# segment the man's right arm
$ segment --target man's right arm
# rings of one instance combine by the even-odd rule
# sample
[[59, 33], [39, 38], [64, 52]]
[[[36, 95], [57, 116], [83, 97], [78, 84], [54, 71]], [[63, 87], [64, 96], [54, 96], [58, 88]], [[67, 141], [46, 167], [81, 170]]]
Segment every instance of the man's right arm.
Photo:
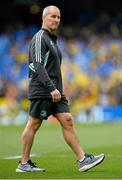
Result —
[[61, 97], [61, 95], [59, 91], [58, 91], [53, 83], [50, 79], [44, 67], [42, 67], [44, 66], [38, 63], [35, 63], [35, 67], [39, 80], [45, 87], [46, 88], [48, 89], [52, 97], [53, 102], [57, 102], [60, 101]]
[[50, 93], [52, 97], [53, 101], [53, 102], [57, 102], [60, 101], [61, 97], [61, 96], [60, 92], [56, 89], [56, 87], [53, 82], [50, 78], [46, 70], [45, 66], [48, 60], [48, 56], [47, 55], [49, 52], [45, 42], [43, 38], [42, 39], [42, 34], [38, 34], [40, 35], [37, 35], [34, 43], [35, 51], [35, 56], [33, 64], [34, 66], [35, 72], [37, 75], [38, 79], [43, 85]]
[[50, 78], [49, 77], [47, 72], [45, 68], [41, 63], [37, 62], [35, 62], [34, 65], [37, 75], [38, 79], [43, 85], [47, 90], [48, 88], [49, 93], [50, 92], [56, 89], [55, 85], [54, 84]]
[[35, 38], [33, 46], [35, 49], [34, 54], [35, 52], [34, 56], [34, 60], [33, 62], [35, 71], [37, 75], [38, 79], [49, 92], [51, 92], [56, 89], [56, 88], [53, 82], [50, 78], [45, 67], [46, 65], [47, 60], [48, 62], [48, 58], [46, 55], [48, 51], [48, 48], [46, 44], [43, 36], [43, 32], [39, 33], [37, 33]]

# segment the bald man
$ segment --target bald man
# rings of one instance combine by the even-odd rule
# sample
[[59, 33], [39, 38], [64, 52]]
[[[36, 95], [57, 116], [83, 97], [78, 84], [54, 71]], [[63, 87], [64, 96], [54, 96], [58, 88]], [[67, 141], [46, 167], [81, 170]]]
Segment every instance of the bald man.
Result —
[[94, 156], [90, 154], [85, 153], [81, 146], [78, 138], [74, 129], [73, 120], [69, 107], [68, 102], [64, 94], [63, 90], [61, 70], [61, 64], [62, 58], [61, 53], [58, 47], [56, 42], [57, 38], [55, 32], [59, 26], [61, 17], [60, 10], [55, 6], [48, 6], [43, 10], [42, 17], [42, 28], [35, 34], [30, 43], [29, 54], [29, 98], [30, 102], [29, 117], [25, 128], [22, 134], [22, 158], [15, 172], [44, 172], [45, 169], [37, 167], [30, 159], [30, 153], [34, 138], [37, 131], [41, 125], [44, 119], [46, 119], [51, 115], [55, 116], [59, 122], [62, 127], [63, 136], [66, 142], [70, 147], [75, 154], [77, 158], [80, 172], [86, 171], [102, 162], [104, 158], [104, 153], [97, 156]]

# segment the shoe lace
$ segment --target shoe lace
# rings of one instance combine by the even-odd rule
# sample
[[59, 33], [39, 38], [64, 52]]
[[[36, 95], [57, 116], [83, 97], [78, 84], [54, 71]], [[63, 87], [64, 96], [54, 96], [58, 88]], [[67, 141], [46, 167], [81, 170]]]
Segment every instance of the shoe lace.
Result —
[[29, 164], [33, 167], [37, 167], [35, 162], [33, 162], [30, 160], [28, 160], [28, 164]]
[[92, 159], [90, 160], [94, 159], [94, 155], [87, 153], [85, 153], [85, 159], [81, 162], [80, 163], [78, 159], [77, 162], [79, 165], [83, 162], [87, 160], [88, 162], [88, 159]]
[[90, 157], [88, 158], [93, 159], [95, 157], [91, 154], [85, 153], [85, 157]]

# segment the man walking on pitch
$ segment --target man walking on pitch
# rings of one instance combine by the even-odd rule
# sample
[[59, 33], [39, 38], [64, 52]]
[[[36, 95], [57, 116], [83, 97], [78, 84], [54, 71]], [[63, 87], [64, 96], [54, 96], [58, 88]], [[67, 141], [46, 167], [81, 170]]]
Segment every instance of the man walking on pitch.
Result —
[[42, 23], [42, 28], [35, 34], [30, 43], [29, 56], [29, 98], [30, 102], [29, 117], [28, 121], [22, 135], [22, 142], [23, 140], [22, 149], [22, 158], [15, 172], [42, 172], [46, 169], [38, 168], [30, 159], [30, 153], [34, 138], [35, 134], [41, 125], [44, 119], [47, 119], [50, 115], [54, 115], [57, 119], [62, 127], [63, 136], [66, 142], [74, 152], [78, 160], [79, 171], [86, 171], [102, 162], [104, 158], [104, 153], [97, 156], [94, 156], [90, 154], [85, 153], [81, 146], [78, 138], [74, 129], [73, 120], [72, 116], [69, 109], [68, 102], [63, 92], [61, 70], [61, 53], [57, 45], [56, 40], [57, 37], [54, 34], [58, 27], [60, 23], [61, 14], [59, 9], [55, 6], [47, 6], [43, 11], [42, 18], [43, 22]]

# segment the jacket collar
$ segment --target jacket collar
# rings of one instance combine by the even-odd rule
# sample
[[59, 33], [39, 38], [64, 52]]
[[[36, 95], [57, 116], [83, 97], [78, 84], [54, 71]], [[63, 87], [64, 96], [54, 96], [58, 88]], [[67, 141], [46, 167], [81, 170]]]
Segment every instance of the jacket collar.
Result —
[[55, 34], [51, 34], [47, 29], [41, 28], [43, 30], [55, 41], [57, 40], [57, 36]]

